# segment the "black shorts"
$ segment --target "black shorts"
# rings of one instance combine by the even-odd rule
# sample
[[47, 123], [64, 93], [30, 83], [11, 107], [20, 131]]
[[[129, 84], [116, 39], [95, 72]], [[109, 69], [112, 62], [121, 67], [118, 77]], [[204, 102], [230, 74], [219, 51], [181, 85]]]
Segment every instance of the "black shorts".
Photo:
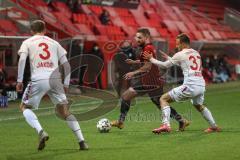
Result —
[[161, 97], [161, 96], [163, 93], [163, 88], [162, 84], [161, 86], [144, 86], [141, 81], [141, 79], [135, 78], [136, 79], [132, 79], [131, 82], [131, 87], [136, 91], [138, 95], [141, 95], [148, 94], [150, 98], [157, 97]]

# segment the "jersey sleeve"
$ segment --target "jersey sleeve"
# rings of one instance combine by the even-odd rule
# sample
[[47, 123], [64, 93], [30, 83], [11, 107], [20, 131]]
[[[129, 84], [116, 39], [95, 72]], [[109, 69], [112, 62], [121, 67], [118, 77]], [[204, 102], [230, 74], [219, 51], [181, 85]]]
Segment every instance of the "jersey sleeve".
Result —
[[170, 62], [175, 65], [180, 65], [180, 63], [182, 60], [182, 56], [181, 52], [177, 52], [173, 57], [169, 59]]
[[18, 49], [18, 53], [19, 57], [22, 53], [28, 53], [28, 48], [26, 42], [23, 42], [22, 45], [21, 44], [19, 51]]
[[57, 43], [58, 47], [58, 59], [60, 60], [63, 55], [64, 57], [67, 53], [67, 52], [59, 43]]

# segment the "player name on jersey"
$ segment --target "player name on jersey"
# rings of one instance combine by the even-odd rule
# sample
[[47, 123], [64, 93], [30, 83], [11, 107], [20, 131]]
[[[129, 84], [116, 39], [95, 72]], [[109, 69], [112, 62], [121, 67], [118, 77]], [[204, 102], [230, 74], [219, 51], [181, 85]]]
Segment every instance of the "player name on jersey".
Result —
[[48, 62], [38, 62], [37, 66], [35, 67], [40, 68], [42, 67], [47, 68], [53, 68], [54, 65], [53, 62], [46, 61]]
[[194, 76], [198, 77], [202, 77], [202, 73], [200, 72], [196, 72], [195, 71]]

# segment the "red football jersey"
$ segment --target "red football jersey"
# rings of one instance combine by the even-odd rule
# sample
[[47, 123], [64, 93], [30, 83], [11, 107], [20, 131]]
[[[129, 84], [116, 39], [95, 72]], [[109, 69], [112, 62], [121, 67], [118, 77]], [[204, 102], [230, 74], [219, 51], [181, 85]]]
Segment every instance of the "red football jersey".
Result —
[[[152, 88], [154, 86], [162, 86], [163, 84], [163, 79], [160, 74], [159, 68], [155, 65], [152, 64], [152, 66], [149, 72], [143, 74], [141, 78], [141, 81], [144, 87], [147, 88]], [[153, 55], [154, 58], [156, 58], [156, 55], [154, 46], [150, 43], [148, 44], [147, 44], [143, 47], [139, 58], [142, 63], [143, 66], [144, 64], [144, 62], [149, 62], [148, 60], [144, 59], [143, 54], [145, 52], [147, 52]]]

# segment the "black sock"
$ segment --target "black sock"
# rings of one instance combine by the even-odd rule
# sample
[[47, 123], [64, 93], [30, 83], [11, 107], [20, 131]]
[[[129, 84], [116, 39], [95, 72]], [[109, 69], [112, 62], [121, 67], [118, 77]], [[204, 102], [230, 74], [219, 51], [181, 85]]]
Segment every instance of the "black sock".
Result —
[[157, 108], [161, 110], [160, 103], [159, 101], [160, 97], [151, 97], [151, 101], [155, 104]]
[[171, 110], [170, 117], [175, 119], [176, 121], [181, 122], [183, 121], [183, 119], [181, 115], [177, 113], [177, 112], [174, 108], [170, 107]]
[[120, 111], [121, 113], [119, 119], [119, 121], [124, 122], [128, 112], [130, 108], [130, 101], [126, 101], [122, 99], [121, 102], [121, 107]]

